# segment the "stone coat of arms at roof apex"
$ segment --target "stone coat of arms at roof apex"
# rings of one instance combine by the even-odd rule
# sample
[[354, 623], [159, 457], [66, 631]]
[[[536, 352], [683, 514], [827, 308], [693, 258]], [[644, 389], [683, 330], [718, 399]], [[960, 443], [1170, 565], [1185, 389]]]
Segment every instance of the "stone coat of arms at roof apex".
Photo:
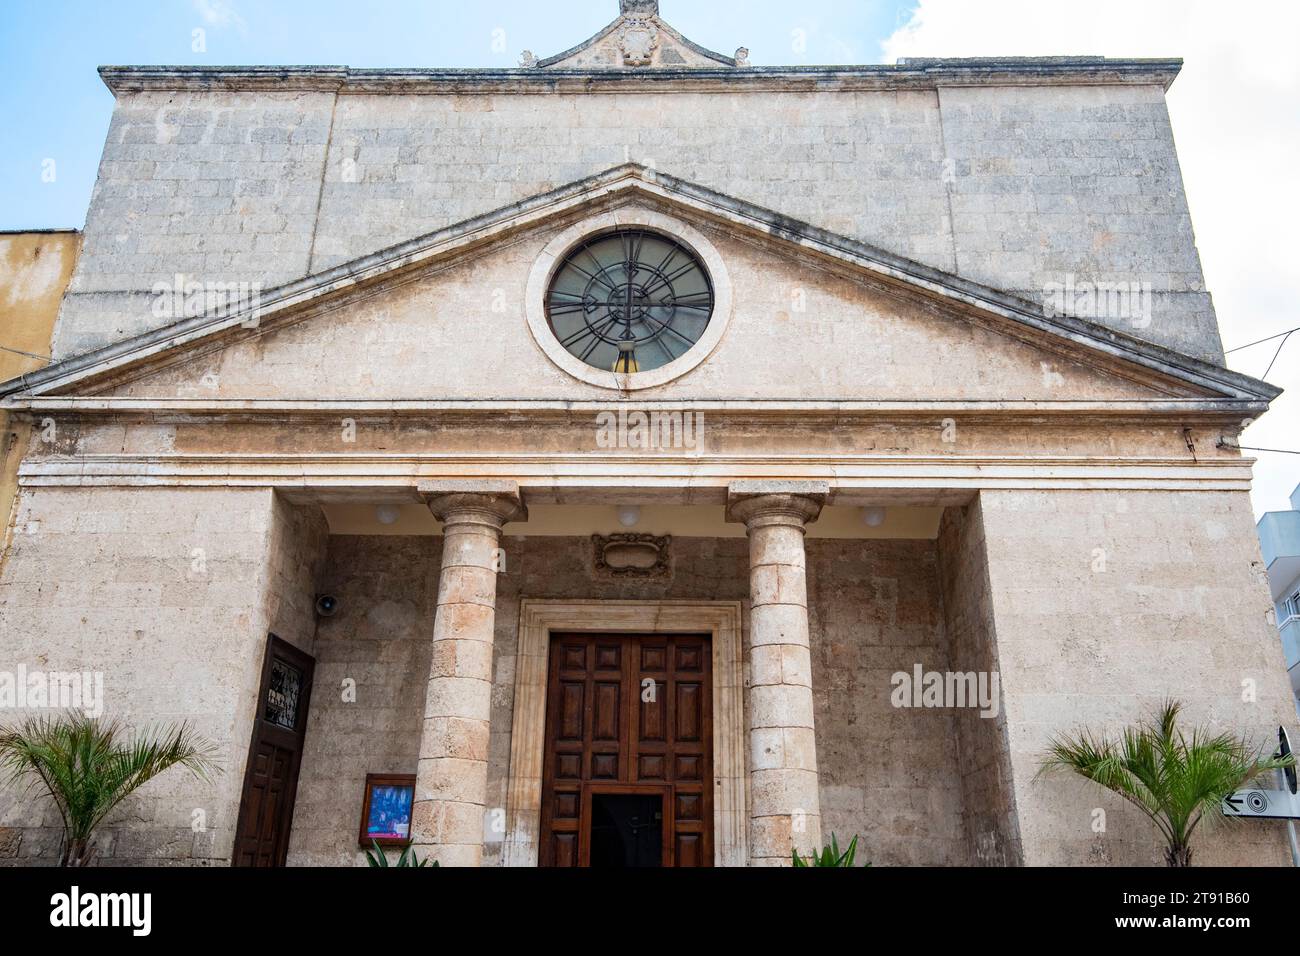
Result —
[[659, 44], [659, 32], [654, 17], [625, 16], [619, 34], [619, 48], [624, 66], [651, 66], [653, 55]]
[[616, 70], [656, 68], [678, 69], [736, 67], [736, 60], [702, 47], [683, 36], [661, 18], [657, 0], [620, 0], [618, 17], [594, 36], [572, 48], [554, 56], [538, 59], [528, 52], [520, 60], [524, 68], [598, 69]]

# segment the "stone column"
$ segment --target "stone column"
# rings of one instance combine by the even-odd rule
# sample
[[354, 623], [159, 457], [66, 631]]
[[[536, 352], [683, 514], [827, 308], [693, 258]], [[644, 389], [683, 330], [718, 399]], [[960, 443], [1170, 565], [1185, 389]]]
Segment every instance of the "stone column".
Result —
[[527, 519], [516, 483], [443, 481], [420, 483], [434, 516], [443, 522], [443, 550], [433, 634], [432, 654], [418, 764], [412, 822], [412, 844], [423, 858], [437, 859], [444, 866], [476, 866], [481, 863], [486, 798], [496, 586], [500, 562], [500, 531], [506, 522]]
[[726, 517], [746, 525], [750, 548], [750, 623], [748, 647], [750, 661], [749, 718], [750, 772], [750, 856], [752, 865], [790, 865], [792, 848], [804, 855], [821, 847], [821, 826], [812, 687], [804, 545], [805, 525], [818, 517], [829, 487], [826, 482], [750, 481], [732, 483]]

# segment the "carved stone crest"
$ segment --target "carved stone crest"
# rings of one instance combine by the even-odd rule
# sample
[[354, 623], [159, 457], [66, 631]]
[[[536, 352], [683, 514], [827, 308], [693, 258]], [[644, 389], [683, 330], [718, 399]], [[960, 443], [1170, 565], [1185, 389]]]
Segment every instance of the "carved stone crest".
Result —
[[667, 577], [670, 573], [670, 554], [671, 536], [658, 536], [640, 533], [622, 533], [605, 536], [597, 534], [592, 535], [594, 558], [593, 566], [596, 574], [619, 577], [652, 578]]
[[625, 67], [651, 66], [653, 55], [659, 44], [658, 27], [653, 17], [647, 16], [629, 16], [625, 17], [619, 33], [619, 48]]

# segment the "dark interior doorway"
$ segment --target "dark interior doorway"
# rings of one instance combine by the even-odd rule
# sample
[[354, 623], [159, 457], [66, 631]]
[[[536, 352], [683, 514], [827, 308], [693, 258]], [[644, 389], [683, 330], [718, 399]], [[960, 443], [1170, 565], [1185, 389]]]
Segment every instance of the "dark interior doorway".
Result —
[[590, 866], [595, 867], [618, 868], [661, 867], [663, 855], [663, 817], [662, 796], [658, 794], [616, 794], [594, 793], [592, 797]]

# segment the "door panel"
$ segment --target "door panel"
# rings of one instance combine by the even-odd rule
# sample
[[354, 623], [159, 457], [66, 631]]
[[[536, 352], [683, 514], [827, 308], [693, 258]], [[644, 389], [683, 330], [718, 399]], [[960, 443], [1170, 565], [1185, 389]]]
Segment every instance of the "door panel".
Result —
[[[583, 866], [592, 864], [592, 794], [609, 796], [596, 803], [598, 834], [597, 863], [618, 857], [609, 847], [610, 833], [638, 834], [638, 849], [629, 848], [627, 858], [641, 862], [657, 856], [662, 866], [712, 866], [712, 802], [711, 649], [708, 635], [630, 635], [562, 634], [552, 636], [549, 664], [540, 861], [542, 866]], [[647, 815], [651, 797], [663, 829], [662, 839], [650, 848]]]
[[235, 839], [232, 866], [283, 867], [286, 861], [314, 667], [314, 659], [271, 634], [268, 642]]

